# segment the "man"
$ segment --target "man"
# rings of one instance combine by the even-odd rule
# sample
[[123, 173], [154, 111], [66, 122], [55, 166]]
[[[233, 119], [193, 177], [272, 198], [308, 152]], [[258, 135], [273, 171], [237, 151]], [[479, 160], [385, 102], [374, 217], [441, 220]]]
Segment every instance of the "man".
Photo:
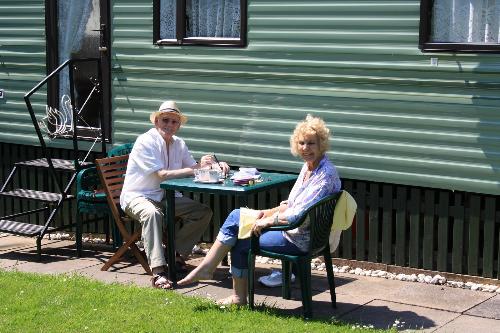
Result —
[[[181, 125], [187, 123], [187, 117], [183, 115], [174, 101], [164, 101], [158, 110], [150, 114], [150, 121], [154, 124], [153, 128], [138, 137], [130, 154], [123, 188], [120, 200], [120, 204], [125, 213], [142, 224], [142, 236], [147, 259], [153, 273], [152, 285], [157, 288], [166, 289], [172, 288], [172, 282], [167, 279], [165, 272], [166, 263], [162, 241], [164, 229], [164, 219], [163, 214], [165, 202], [163, 200], [164, 192], [160, 187], [161, 182], [168, 179], [193, 176], [195, 169], [202, 167], [209, 167], [215, 162], [211, 155], [202, 156], [200, 165], [194, 160], [184, 141], [175, 135]], [[188, 255], [205, 230], [212, 216], [212, 212], [209, 207], [176, 193], [175, 202], [175, 215], [182, 218], [182, 225], [176, 233], [176, 245], [178, 253], [184, 256]], [[228, 165], [223, 162], [218, 164], [226, 174], [229, 169]], [[178, 258], [183, 261], [182, 257]]]

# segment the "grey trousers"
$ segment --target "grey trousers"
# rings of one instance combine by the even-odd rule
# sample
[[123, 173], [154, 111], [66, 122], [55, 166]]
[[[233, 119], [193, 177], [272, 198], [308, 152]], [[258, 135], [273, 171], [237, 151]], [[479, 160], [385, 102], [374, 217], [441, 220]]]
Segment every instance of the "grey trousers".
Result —
[[[142, 226], [142, 238], [148, 262], [151, 268], [163, 266], [167, 264], [162, 244], [163, 234], [166, 230], [166, 226], [164, 223], [164, 213], [165, 201], [159, 202], [143, 197], [139, 197], [132, 200], [125, 209], [125, 213], [134, 219], [140, 222]], [[207, 227], [213, 214], [209, 207], [186, 197], [175, 198], [175, 217], [182, 217], [182, 226], [176, 225], [175, 241], [176, 247], [176, 251], [183, 255], [187, 255], [191, 253], [193, 247], [200, 239]]]

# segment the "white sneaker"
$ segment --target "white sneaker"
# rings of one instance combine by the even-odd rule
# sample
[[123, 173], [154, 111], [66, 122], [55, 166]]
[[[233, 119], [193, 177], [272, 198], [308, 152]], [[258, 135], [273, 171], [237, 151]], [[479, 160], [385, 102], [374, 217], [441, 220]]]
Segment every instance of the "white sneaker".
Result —
[[[277, 287], [282, 286], [282, 274], [281, 270], [274, 270], [273, 268], [270, 275], [259, 277], [258, 281], [265, 286], [270, 287]], [[295, 282], [295, 276], [292, 272], [291, 277], [291, 283]]]

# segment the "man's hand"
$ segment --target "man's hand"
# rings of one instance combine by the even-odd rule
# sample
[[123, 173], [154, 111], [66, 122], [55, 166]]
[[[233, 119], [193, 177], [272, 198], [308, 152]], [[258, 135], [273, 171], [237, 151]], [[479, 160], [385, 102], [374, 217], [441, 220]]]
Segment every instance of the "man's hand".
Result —
[[224, 175], [227, 175], [228, 174], [230, 169], [229, 165], [225, 162], [221, 162], [218, 164], [219, 166], [222, 170], [221, 170]]
[[211, 166], [214, 162], [213, 156], [211, 155], [203, 155], [200, 160], [200, 164], [201, 168], [208, 167], [206, 166]]
[[228, 173], [230, 169], [229, 165], [225, 162], [220, 162], [218, 163], [213, 155], [205, 155], [201, 157], [200, 162], [200, 167], [202, 168], [206, 167], [210, 167], [218, 169], [221, 169], [221, 171], [224, 175]]

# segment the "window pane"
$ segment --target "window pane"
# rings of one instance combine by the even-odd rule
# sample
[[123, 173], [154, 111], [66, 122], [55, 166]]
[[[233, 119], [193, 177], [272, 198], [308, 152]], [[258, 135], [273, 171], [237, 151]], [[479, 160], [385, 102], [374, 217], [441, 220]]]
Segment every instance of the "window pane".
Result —
[[176, 0], [161, 0], [160, 7], [160, 39], [176, 39]]
[[186, 0], [186, 15], [187, 19], [186, 26], [186, 37], [199, 37], [236, 38], [240, 38], [240, 21], [241, 15], [240, 0]]
[[435, 0], [432, 13], [431, 42], [475, 43], [500, 43], [499, 33], [500, 13], [500, 0]]

